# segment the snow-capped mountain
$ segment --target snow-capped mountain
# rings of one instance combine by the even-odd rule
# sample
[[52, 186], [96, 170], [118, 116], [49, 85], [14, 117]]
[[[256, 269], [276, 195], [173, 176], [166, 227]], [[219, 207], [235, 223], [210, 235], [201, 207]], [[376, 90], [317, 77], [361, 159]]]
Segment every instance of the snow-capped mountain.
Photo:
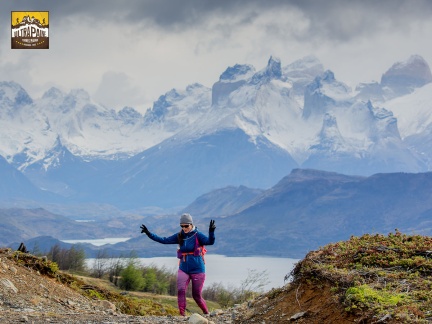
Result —
[[[88, 93], [81, 89], [73, 90], [67, 94], [62, 93], [59, 89], [51, 88], [39, 99], [33, 100], [20, 85], [13, 82], [0, 82], [0, 133], [3, 139], [0, 145], [0, 154], [22, 171], [34, 163], [38, 163], [42, 160], [47, 161], [47, 156], [51, 155], [50, 150], [57, 148], [58, 140], [73, 154], [89, 160], [98, 159], [111, 159], [126, 158], [153, 146], [174, 134], [191, 123], [206, 109], [210, 106], [210, 89], [197, 85], [190, 86], [184, 91], [173, 90], [160, 98], [154, 105], [154, 109], [143, 116], [131, 107], [126, 107], [118, 112], [107, 108], [92, 101]], [[44, 163], [45, 168], [56, 165]], [[176, 118], [171, 118], [170, 114], [174, 114]]]
[[379, 172], [421, 172], [431, 170], [432, 153], [429, 145], [432, 141], [432, 77], [428, 64], [417, 54], [403, 62], [395, 63], [383, 76], [380, 82], [364, 83], [353, 90], [340, 81], [312, 55], [284, 66], [278, 58], [271, 56], [263, 70], [256, 70], [254, 66], [237, 64], [225, 70], [211, 88], [194, 83], [183, 90], [173, 89], [162, 95], [144, 115], [129, 106], [117, 112], [93, 101], [85, 90], [72, 90], [68, 94], [52, 87], [39, 99], [32, 99], [18, 83], [0, 81], [0, 155], [39, 187], [69, 197], [106, 202], [115, 202], [127, 207], [141, 204], [166, 205], [185, 204], [207, 191], [230, 185], [245, 185], [257, 188], [268, 188], [298, 166], [350, 174], [367, 175]]

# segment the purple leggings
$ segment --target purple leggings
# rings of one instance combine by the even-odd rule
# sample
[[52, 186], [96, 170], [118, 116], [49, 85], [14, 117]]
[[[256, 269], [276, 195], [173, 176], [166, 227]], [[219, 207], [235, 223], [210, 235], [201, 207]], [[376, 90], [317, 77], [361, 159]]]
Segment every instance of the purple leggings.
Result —
[[205, 279], [205, 273], [188, 274], [179, 269], [177, 279], [178, 301], [178, 307], [181, 315], [185, 316], [186, 302], [186, 293], [189, 282], [192, 280], [192, 294], [193, 298], [205, 315], [208, 311], [206, 303], [202, 296], [202, 291]]

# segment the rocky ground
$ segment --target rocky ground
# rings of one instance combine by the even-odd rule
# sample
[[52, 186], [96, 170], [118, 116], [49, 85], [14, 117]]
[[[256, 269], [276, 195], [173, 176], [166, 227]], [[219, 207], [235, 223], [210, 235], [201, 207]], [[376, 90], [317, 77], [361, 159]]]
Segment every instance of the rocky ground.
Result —
[[182, 323], [188, 322], [199, 323], [233, 323], [240, 311], [234, 308], [227, 310], [217, 310], [204, 317], [194, 314], [189, 317], [174, 316], [170, 315], [164, 316], [134, 316], [123, 314], [118, 310], [114, 304], [106, 300], [94, 300], [84, 296], [66, 284], [62, 284], [56, 278], [43, 274], [34, 267], [30, 267], [22, 262], [17, 256], [18, 252], [7, 249], [0, 249], [0, 323], [91, 323]]

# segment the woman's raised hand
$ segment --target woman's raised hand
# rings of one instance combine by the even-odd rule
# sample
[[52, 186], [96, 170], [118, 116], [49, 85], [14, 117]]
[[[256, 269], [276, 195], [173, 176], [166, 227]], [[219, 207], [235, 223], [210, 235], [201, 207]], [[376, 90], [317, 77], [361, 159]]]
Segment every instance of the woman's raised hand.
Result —
[[216, 228], [215, 224], [215, 220], [211, 220], [210, 223], [209, 228], [209, 232], [214, 232]]
[[151, 234], [150, 233], [146, 226], [143, 224], [142, 224], [140, 228], [141, 228], [141, 233], [145, 233], [147, 235]]

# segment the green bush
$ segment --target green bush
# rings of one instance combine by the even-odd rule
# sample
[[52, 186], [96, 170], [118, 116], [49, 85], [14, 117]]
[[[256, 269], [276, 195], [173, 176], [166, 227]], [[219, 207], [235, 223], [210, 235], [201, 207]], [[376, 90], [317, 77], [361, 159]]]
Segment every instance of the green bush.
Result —
[[381, 307], [388, 307], [400, 305], [410, 300], [405, 293], [393, 293], [389, 291], [373, 289], [373, 288], [365, 284], [357, 287], [351, 287], [347, 289], [345, 296], [346, 300], [356, 307], [361, 307], [359, 308], [367, 307], [379, 305]]
[[145, 281], [143, 277], [142, 276], [141, 270], [138, 268], [133, 260], [130, 260], [128, 264], [125, 269], [121, 271], [120, 276], [121, 277], [119, 287], [127, 291], [134, 290], [141, 290], [145, 285]]

